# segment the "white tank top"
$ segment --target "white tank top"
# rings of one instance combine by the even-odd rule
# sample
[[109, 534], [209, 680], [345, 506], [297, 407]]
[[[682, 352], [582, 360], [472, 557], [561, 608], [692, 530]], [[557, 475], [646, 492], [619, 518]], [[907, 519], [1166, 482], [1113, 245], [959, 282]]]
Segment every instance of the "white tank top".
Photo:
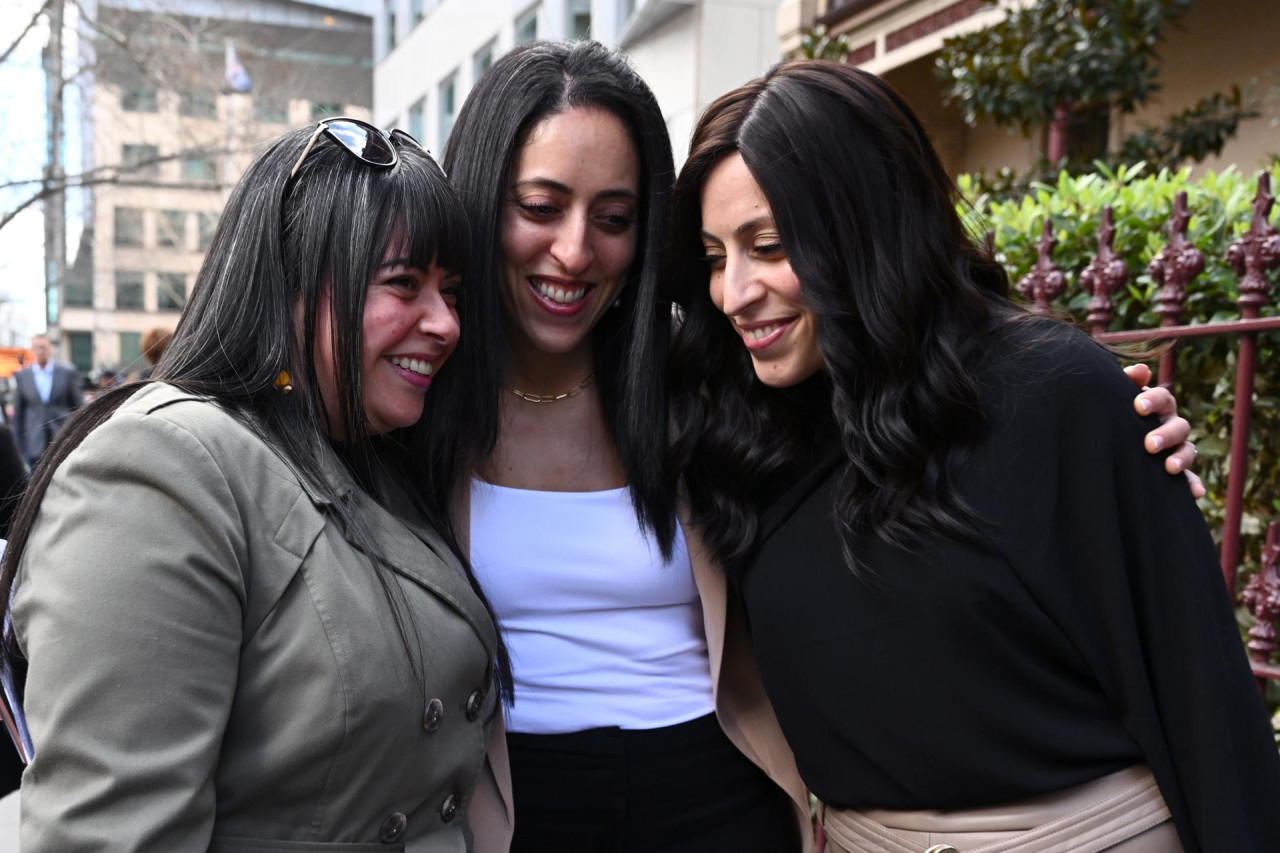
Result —
[[684, 722], [713, 712], [708, 654], [700, 604], [683, 535], [676, 535], [671, 562], [665, 562], [653, 534], [640, 528], [627, 488], [596, 492], [554, 492], [514, 489], [472, 480], [469, 553], [478, 580], [494, 608], [510, 651], [514, 673], [515, 702], [508, 719], [507, 730], [528, 733], [563, 733], [607, 726], [635, 729], [654, 728]]

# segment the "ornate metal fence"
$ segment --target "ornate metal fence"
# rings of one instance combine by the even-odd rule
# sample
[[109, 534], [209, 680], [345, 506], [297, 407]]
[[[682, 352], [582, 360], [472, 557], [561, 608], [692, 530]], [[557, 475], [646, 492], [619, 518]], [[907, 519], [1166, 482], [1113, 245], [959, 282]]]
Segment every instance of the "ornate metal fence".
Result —
[[[1280, 268], [1280, 235], [1268, 219], [1275, 202], [1268, 173], [1259, 175], [1249, 229], [1229, 247], [1226, 259], [1239, 280], [1239, 320], [1182, 325], [1187, 286], [1205, 269], [1205, 256], [1186, 238], [1190, 217], [1186, 192], [1179, 192], [1168, 222], [1168, 241], [1150, 263], [1147, 270], [1159, 288], [1154, 300], [1161, 325], [1153, 329], [1107, 332], [1113, 317], [1112, 295], [1128, 281], [1130, 272], [1113, 250], [1115, 231], [1113, 211], [1107, 206], [1098, 233], [1098, 252], [1079, 276], [1080, 286], [1090, 297], [1087, 321], [1095, 338], [1111, 343], [1170, 343], [1160, 360], [1157, 377], [1160, 384], [1169, 385], [1175, 381], [1174, 347], [1183, 339], [1226, 335], [1238, 339], [1234, 404], [1224, 526], [1221, 541], [1221, 568], [1229, 590], [1236, 590], [1236, 574], [1242, 558], [1241, 533], [1259, 334], [1280, 331], [1280, 316], [1261, 317], [1262, 309], [1269, 304], [1267, 272]], [[1280, 619], [1280, 574], [1276, 568], [1280, 549], [1280, 524], [1270, 524], [1256, 576], [1251, 578], [1241, 598], [1254, 619], [1247, 645], [1261, 689], [1267, 679], [1280, 679], [1280, 666], [1271, 661], [1279, 646], [1277, 623]], [[1017, 287], [1035, 311], [1048, 312], [1052, 301], [1066, 291], [1067, 277], [1053, 262], [1055, 239], [1047, 218], [1039, 241], [1037, 262]]]

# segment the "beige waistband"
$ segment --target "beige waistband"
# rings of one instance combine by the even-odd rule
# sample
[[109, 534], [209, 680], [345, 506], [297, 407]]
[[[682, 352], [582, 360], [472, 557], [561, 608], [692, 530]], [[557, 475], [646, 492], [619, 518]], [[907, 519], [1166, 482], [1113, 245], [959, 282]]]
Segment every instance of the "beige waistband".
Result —
[[1138, 765], [1067, 790], [1003, 806], [961, 811], [822, 810], [822, 823], [830, 841], [849, 853], [925, 853], [930, 850], [947, 851], [949, 846], [961, 853], [1097, 853], [1103, 851], [1178, 853], [1181, 849], [1170, 819], [1170, 813], [1147, 766]]

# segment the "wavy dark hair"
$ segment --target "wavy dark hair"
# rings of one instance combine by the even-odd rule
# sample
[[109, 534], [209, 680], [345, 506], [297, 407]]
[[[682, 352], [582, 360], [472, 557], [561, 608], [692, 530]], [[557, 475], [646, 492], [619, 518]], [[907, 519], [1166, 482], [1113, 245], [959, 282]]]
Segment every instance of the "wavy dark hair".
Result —
[[450, 135], [443, 163], [465, 206], [475, 243], [462, 318], [463, 333], [454, 365], [433, 389], [429, 402], [433, 477], [456, 485], [492, 454], [497, 443], [507, 355], [499, 301], [503, 266], [500, 235], [502, 212], [509, 195], [510, 167], [515, 154], [537, 124], [570, 108], [591, 107], [606, 110], [623, 122], [636, 148], [640, 170], [637, 250], [620, 295], [621, 305], [606, 312], [593, 330], [594, 372], [610, 434], [617, 447], [639, 522], [654, 532], [665, 556], [669, 556], [675, 533], [674, 495], [667, 487], [658, 460], [665, 454], [668, 426], [663, 366], [670, 335], [672, 302], [661, 293], [663, 253], [674, 170], [668, 130], [653, 93], [620, 54], [591, 41], [535, 42], [515, 48], [486, 71], [467, 98]]
[[[400, 250], [411, 266], [425, 270], [432, 264], [464, 274], [470, 245], [464, 211], [441, 169], [420, 147], [396, 142], [400, 162], [392, 169], [375, 168], [359, 161], [326, 135], [320, 137], [292, 179], [289, 172], [314, 132], [314, 126], [280, 136], [251, 164], [231, 194], [173, 337], [150, 379], [109, 390], [77, 413], [44, 453], [19, 509], [0, 575], [0, 593], [6, 602], [43, 496], [56, 470], [86, 437], [149, 381], [161, 381], [213, 400], [260, 436], [288, 465], [329, 501], [329, 508], [373, 564], [415, 676], [422, 681], [423, 649], [389, 565], [379, 555], [379, 544], [326, 479], [327, 470], [347, 470], [367, 492], [384, 476], [396, 484], [458, 552], [448, 519], [445, 492], [427, 479], [425, 433], [420, 426], [375, 437], [370, 435], [362, 397], [361, 356], [365, 287], [390, 247]], [[314, 361], [317, 323], [330, 322], [339, 424], [329, 424]], [[509, 702], [511, 686], [509, 661], [501, 639], [495, 662], [495, 674]], [[296, 391], [286, 395], [274, 386], [279, 370], [288, 368]], [[321, 299], [328, 293], [331, 316], [319, 314]], [[329, 435], [343, 435], [341, 452], [330, 442]], [[296, 305], [301, 304], [302, 323], [296, 322]]]
[[[1023, 314], [1009, 300], [1005, 270], [975, 244], [957, 213], [955, 190], [917, 118], [893, 88], [872, 74], [835, 62], [798, 61], [783, 64], [712, 103], [700, 119], [676, 189], [673, 240], [680, 263], [677, 295], [685, 316], [674, 340], [668, 374], [675, 428], [668, 475], [681, 480], [697, 522], [720, 559], [739, 560], [754, 546], [759, 510], [786, 473], [812, 457], [814, 440], [827, 430], [846, 460], [837, 481], [835, 509], [850, 569], [858, 570], [853, 544], [868, 532], [908, 549], [923, 531], [980, 541], [972, 514], [954, 490], [949, 464], [979, 441], [987, 428], [980, 393], [969, 371], [984, 329]], [[701, 191], [717, 162], [739, 153], [768, 201], [787, 257], [815, 314], [822, 372], [802, 388], [779, 393], [760, 384], [740, 338], [710, 301], [701, 237]]]

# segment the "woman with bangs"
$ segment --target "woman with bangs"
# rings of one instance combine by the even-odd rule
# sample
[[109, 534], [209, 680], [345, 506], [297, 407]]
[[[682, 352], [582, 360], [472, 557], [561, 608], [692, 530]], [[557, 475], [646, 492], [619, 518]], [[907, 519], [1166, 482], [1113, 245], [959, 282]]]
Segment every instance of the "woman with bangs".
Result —
[[5, 557], [3, 591], [12, 600], [9, 654], [27, 659], [25, 747], [34, 753], [22, 784], [21, 848], [29, 853], [95, 851], [459, 851], [470, 848], [464, 812], [481, 772], [486, 734], [508, 679], [502, 643], [483, 597], [454, 545], [441, 495], [424, 487], [422, 411], [432, 383], [458, 343], [457, 298], [469, 248], [464, 213], [438, 165], [404, 133], [385, 133], [356, 119], [328, 119], [275, 140], [247, 170], [230, 199], [170, 346], [150, 379], [104, 393], [59, 436], [33, 477]]
[[676, 191], [675, 238], [684, 319], [671, 349], [672, 463], [709, 549], [724, 565], [745, 617], [761, 679], [807, 786], [820, 799], [829, 850], [952, 853], [1273, 851], [1280, 848], [1280, 759], [1247, 662], [1209, 532], [1194, 501], [1136, 446], [1153, 423], [1128, 411], [1133, 391], [1110, 353], [1074, 328], [1015, 306], [1003, 267], [977, 247], [956, 213], [956, 193], [918, 119], [888, 84], [856, 67], [815, 61], [785, 64], [715, 101], [700, 119]]
[[[661, 470], [669, 425], [663, 369], [673, 318], [664, 253], [673, 167], [667, 127], [655, 98], [620, 55], [592, 42], [524, 44], [503, 57], [476, 82], [452, 131], [443, 163], [468, 212], [476, 247], [468, 281], [459, 354], [433, 393], [426, 420], [434, 481], [452, 483], [459, 539], [491, 601], [511, 650], [516, 698], [506, 717], [507, 738], [495, 727], [487, 777], [472, 806], [471, 819], [480, 851], [707, 851], [779, 853], [811, 847], [807, 796], [754, 670], [740, 615], [727, 596], [724, 575], [690, 527], [677, 521], [676, 493]], [[1183, 442], [1187, 424], [1176, 418], [1159, 435], [1172, 444]], [[1166, 407], [1172, 399], [1162, 390], [1143, 398]]]

